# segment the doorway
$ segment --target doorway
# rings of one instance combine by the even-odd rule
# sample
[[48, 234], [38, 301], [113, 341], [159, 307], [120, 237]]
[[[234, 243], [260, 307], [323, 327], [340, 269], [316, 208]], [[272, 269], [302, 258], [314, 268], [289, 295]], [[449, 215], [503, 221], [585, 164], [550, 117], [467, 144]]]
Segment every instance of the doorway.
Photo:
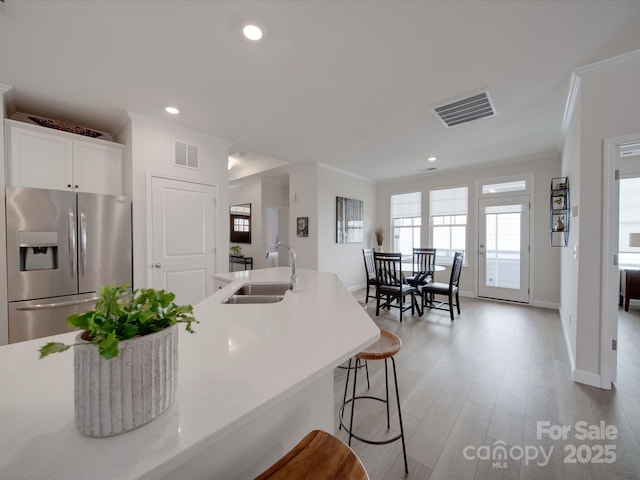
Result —
[[[618, 347], [618, 315], [620, 292], [620, 271], [626, 261], [625, 252], [621, 252], [620, 248], [625, 239], [620, 237], [621, 230], [620, 225], [620, 178], [640, 175], [640, 133], [605, 139], [604, 143], [603, 194], [603, 214], [602, 281], [601, 288], [603, 293], [602, 302], [601, 342], [600, 353], [601, 388], [611, 389], [612, 382], [617, 381]], [[629, 171], [625, 171], [623, 160], [634, 156], [634, 167]]]
[[[289, 243], [289, 209], [284, 207], [265, 206], [266, 230], [266, 241], [265, 250], [276, 242]], [[269, 252], [267, 262], [267, 267], [282, 266], [288, 267], [290, 263], [288, 255], [280, 255], [279, 249], [274, 249]]]
[[151, 177], [151, 286], [156, 289], [164, 289], [175, 293], [177, 304], [197, 304], [213, 292], [213, 273], [215, 273], [215, 204], [216, 188], [212, 186], [158, 177]]
[[493, 198], [483, 198], [479, 200], [478, 247], [478, 295], [482, 297], [509, 301], [529, 303], [529, 216], [530, 202], [529, 195], [519, 195], [517, 196], [504, 196]]

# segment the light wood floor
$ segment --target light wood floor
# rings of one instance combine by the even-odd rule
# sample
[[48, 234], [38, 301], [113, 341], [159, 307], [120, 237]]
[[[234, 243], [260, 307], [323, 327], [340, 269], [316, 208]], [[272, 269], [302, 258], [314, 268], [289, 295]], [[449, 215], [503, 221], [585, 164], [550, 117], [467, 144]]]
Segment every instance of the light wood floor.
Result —
[[[571, 380], [569, 360], [558, 311], [466, 298], [461, 298], [462, 313], [452, 324], [444, 311], [427, 311], [422, 318], [406, 314], [403, 323], [398, 322], [398, 309], [375, 316], [375, 304], [370, 301], [368, 313], [380, 327], [395, 332], [403, 340], [403, 348], [396, 356], [409, 467], [409, 479], [636, 479], [640, 478], [640, 308], [631, 308], [629, 314], [620, 309], [618, 352], [618, 380], [613, 390], [608, 391], [575, 383]], [[352, 447], [362, 460], [372, 480], [404, 479], [401, 442], [378, 446], [352, 440]], [[365, 399], [356, 408], [355, 433], [379, 439], [399, 432], [394, 400], [392, 404], [391, 429], [387, 431], [383, 404]], [[576, 421], [589, 426], [603, 422], [617, 429], [616, 440], [577, 440]], [[344, 369], [335, 369], [335, 435], [346, 441], [344, 430], [338, 430], [338, 411], [342, 401], [346, 374]], [[382, 361], [369, 362], [371, 392], [384, 396], [384, 367]], [[566, 440], [554, 440], [545, 435], [538, 439], [537, 424], [545, 421], [551, 426], [572, 426]], [[507, 460], [477, 459], [486, 453], [498, 452], [497, 445], [507, 446]], [[362, 370], [358, 379], [359, 392], [365, 392], [366, 382]], [[526, 450], [539, 456], [529, 461], [518, 457]], [[607, 459], [615, 452], [613, 463], [594, 463], [596, 458]], [[549, 456], [548, 464], [544, 465], [540, 448]], [[356, 292], [357, 299], [364, 300], [364, 292]], [[566, 463], [573, 458], [577, 463]]]

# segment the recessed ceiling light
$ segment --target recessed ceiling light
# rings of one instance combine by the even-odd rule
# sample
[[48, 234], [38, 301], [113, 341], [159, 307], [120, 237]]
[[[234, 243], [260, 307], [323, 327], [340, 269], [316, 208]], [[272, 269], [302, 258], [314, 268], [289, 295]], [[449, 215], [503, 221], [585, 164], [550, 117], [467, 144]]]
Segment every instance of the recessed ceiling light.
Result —
[[172, 114], [179, 114], [179, 109], [175, 107], [171, 106], [167, 106], [165, 109], [166, 112]]
[[260, 40], [261, 39], [263, 35], [262, 30], [258, 27], [254, 25], [246, 25], [243, 29], [243, 33], [247, 39], [254, 41]]
[[437, 157], [433, 156], [429, 157], [426, 159], [430, 162], [433, 162], [437, 160]]

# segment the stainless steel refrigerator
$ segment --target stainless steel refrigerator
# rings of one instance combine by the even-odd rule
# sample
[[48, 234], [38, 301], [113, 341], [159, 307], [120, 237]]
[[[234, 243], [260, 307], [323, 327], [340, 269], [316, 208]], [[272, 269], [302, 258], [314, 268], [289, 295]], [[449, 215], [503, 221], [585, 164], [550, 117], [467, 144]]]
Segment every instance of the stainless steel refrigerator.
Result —
[[132, 285], [132, 271], [131, 203], [127, 197], [81, 193], [14, 186], [8, 186], [6, 190], [6, 203], [9, 342], [12, 343], [70, 331], [65, 319], [69, 314], [82, 312], [94, 307], [99, 286], [111, 283]]

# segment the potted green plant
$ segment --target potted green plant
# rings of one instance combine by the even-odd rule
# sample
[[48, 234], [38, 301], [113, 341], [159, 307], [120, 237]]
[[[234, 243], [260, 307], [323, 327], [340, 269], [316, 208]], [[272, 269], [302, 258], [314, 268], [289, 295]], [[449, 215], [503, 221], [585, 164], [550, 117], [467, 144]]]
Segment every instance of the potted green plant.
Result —
[[194, 333], [192, 324], [198, 322], [193, 315], [192, 305], [177, 306], [174, 302], [175, 294], [163, 290], [137, 289], [130, 293], [127, 285], [118, 286], [112, 285], [100, 287], [99, 298], [93, 310], [68, 316], [67, 323], [71, 326], [81, 329], [76, 338], [76, 343], [69, 345], [57, 342], [50, 342], [40, 348], [40, 358], [74, 347], [75, 419], [78, 430], [85, 435], [98, 437], [114, 435], [134, 429], [150, 421], [165, 411], [174, 399], [177, 385], [177, 325], [184, 322], [187, 332]]
[[241, 246], [237, 245], [233, 245], [229, 247], [230, 253], [231, 255], [236, 256], [241, 256]]

